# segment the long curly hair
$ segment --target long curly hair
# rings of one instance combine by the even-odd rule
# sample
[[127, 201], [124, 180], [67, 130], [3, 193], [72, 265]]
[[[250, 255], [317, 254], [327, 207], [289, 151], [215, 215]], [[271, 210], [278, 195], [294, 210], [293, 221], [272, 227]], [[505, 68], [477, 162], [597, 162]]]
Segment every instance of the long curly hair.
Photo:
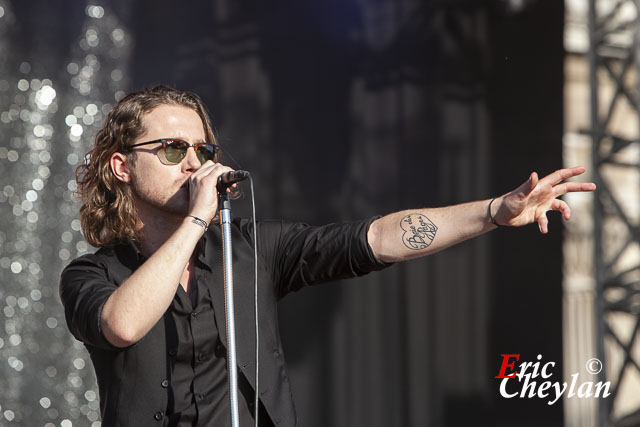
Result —
[[77, 196], [83, 203], [80, 209], [80, 218], [83, 234], [88, 243], [96, 247], [110, 246], [127, 240], [140, 241], [137, 213], [135, 209], [130, 185], [117, 179], [111, 170], [110, 159], [115, 152], [125, 152], [130, 162], [135, 161], [135, 151], [127, 148], [145, 132], [142, 122], [144, 115], [161, 105], [180, 105], [194, 110], [202, 120], [207, 141], [211, 143], [216, 143], [208, 113], [202, 101], [196, 94], [171, 88], [163, 85], [153, 87], [129, 94], [117, 103], [109, 113], [102, 129], [97, 133], [94, 145], [85, 157], [85, 162], [76, 169], [76, 180], [78, 185]]

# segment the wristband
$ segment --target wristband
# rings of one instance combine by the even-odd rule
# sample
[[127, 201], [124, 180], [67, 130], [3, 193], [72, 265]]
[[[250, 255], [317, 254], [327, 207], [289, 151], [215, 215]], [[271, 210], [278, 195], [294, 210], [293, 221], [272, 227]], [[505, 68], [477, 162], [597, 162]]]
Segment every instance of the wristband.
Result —
[[501, 225], [496, 222], [492, 214], [491, 209], [492, 204], [495, 200], [495, 198], [493, 198], [490, 202], [488, 208], [490, 219], [491, 223], [497, 226], [498, 227], [502, 227]]
[[192, 218], [191, 222], [200, 226], [204, 228], [206, 232], [208, 229], [208, 225], [206, 221], [202, 220], [202, 219], [192, 215], [189, 215], [187, 216]]

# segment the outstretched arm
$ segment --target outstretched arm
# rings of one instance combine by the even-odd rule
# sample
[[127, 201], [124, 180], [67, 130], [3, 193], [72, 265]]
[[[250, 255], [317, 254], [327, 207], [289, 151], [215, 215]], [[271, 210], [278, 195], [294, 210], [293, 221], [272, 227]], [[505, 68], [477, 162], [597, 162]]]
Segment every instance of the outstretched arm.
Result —
[[446, 207], [409, 210], [394, 213], [378, 219], [371, 224], [367, 237], [372, 250], [379, 260], [389, 262], [410, 259], [433, 253], [493, 229], [499, 226], [520, 226], [537, 222], [540, 230], [543, 234], [548, 232], [547, 210], [559, 210], [566, 220], [570, 219], [571, 212], [568, 204], [557, 197], [570, 192], [592, 191], [596, 188], [594, 183], [564, 182], [569, 178], [579, 175], [585, 171], [585, 167], [575, 167], [556, 171], [540, 179], [534, 171], [527, 181], [513, 191], [491, 200], [478, 201]]

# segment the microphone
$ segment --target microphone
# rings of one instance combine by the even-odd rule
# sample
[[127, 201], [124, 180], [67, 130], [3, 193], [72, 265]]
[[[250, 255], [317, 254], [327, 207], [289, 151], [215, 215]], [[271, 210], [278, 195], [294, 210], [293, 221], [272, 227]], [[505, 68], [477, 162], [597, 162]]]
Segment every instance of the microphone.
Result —
[[219, 194], [224, 194], [229, 187], [234, 184], [244, 180], [250, 176], [249, 172], [242, 170], [238, 170], [234, 171], [228, 172], [219, 177], [216, 187]]

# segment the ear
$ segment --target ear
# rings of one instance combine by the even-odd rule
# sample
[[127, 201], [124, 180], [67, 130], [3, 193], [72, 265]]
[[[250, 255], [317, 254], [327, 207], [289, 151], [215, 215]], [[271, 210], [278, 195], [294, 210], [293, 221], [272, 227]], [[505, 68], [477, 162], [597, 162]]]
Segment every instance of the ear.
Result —
[[124, 182], [129, 183], [131, 180], [131, 175], [130, 166], [126, 155], [120, 152], [116, 152], [111, 156], [110, 161], [110, 167], [112, 172], [117, 179]]

